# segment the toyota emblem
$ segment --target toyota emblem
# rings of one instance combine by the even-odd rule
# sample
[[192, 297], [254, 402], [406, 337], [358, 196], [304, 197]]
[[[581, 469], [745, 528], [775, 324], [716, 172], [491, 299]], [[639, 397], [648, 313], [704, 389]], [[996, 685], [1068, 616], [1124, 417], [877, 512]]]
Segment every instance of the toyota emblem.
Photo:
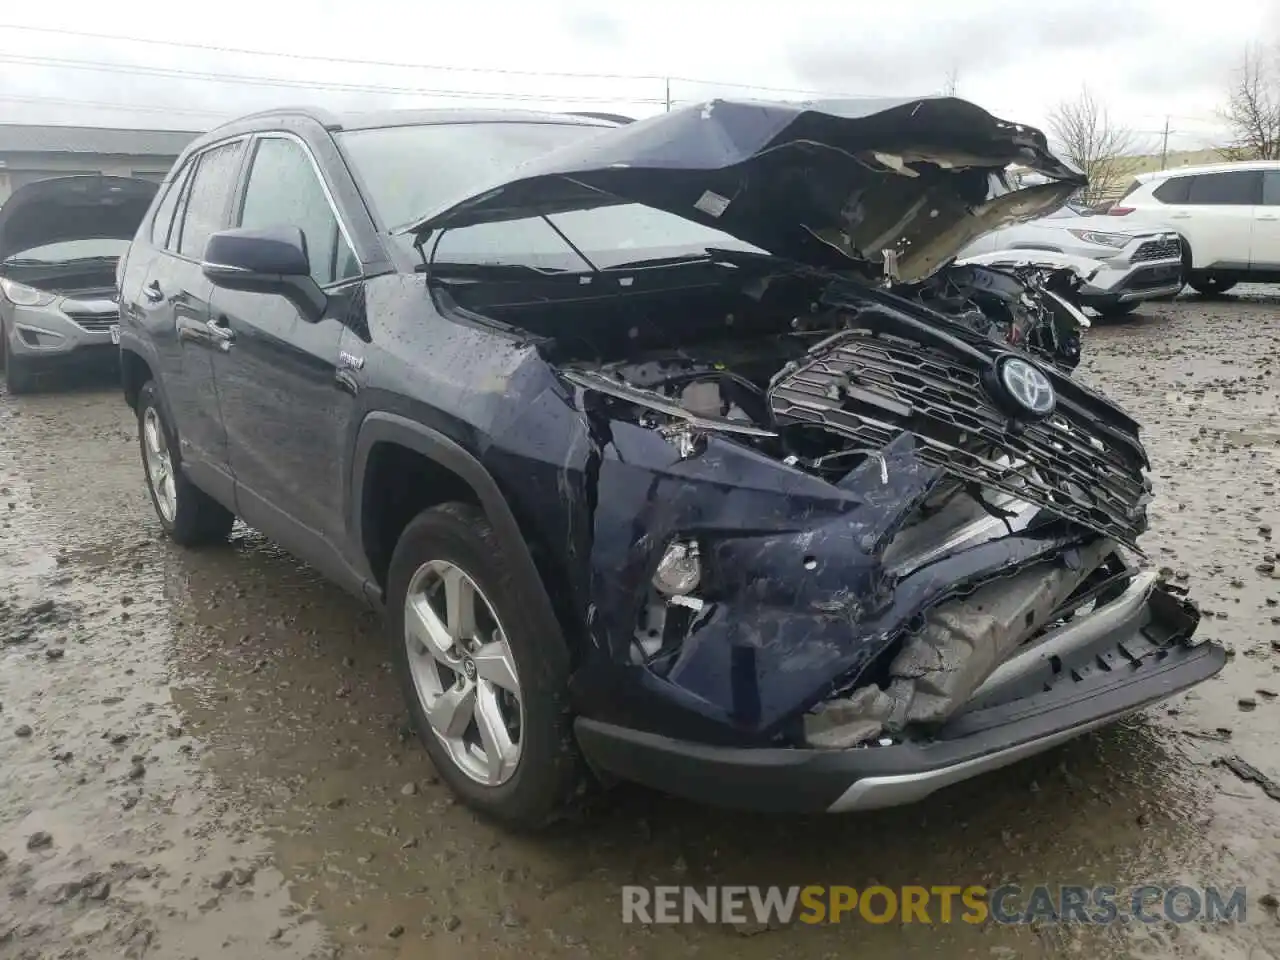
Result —
[[1055, 408], [1056, 396], [1054, 388], [1046, 375], [1034, 365], [1018, 357], [1009, 357], [1003, 361], [999, 369], [1000, 381], [1008, 395], [1016, 405], [1027, 413], [1037, 417], [1045, 416]]

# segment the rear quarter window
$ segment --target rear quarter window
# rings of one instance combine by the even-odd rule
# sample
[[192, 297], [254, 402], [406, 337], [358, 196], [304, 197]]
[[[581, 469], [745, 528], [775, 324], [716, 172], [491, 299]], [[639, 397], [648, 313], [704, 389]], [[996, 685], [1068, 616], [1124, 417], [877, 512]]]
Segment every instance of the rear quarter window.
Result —
[[1187, 203], [1191, 182], [1193, 178], [1188, 176], [1171, 177], [1157, 187], [1153, 192], [1153, 197], [1161, 203], [1170, 204]]

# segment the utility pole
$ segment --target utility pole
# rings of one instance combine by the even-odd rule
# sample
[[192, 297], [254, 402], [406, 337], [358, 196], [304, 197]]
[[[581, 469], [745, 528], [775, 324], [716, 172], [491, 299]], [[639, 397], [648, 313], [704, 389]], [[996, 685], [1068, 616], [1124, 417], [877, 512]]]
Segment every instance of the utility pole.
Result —
[[671, 95], [671, 83], [669, 77], [665, 79], [665, 106], [666, 112], [670, 112], [672, 104]]
[[1169, 127], [1169, 118], [1167, 115], [1163, 133], [1163, 143], [1161, 157], [1161, 170], [1167, 169], [1168, 142], [1170, 130]]

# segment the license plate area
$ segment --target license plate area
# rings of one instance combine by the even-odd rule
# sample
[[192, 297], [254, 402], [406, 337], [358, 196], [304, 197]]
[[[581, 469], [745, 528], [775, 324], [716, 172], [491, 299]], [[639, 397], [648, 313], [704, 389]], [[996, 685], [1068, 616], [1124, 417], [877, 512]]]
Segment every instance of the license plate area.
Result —
[[109, 335], [112, 344], [119, 345], [120, 341], [120, 326], [117, 324], [113, 324], [109, 329]]

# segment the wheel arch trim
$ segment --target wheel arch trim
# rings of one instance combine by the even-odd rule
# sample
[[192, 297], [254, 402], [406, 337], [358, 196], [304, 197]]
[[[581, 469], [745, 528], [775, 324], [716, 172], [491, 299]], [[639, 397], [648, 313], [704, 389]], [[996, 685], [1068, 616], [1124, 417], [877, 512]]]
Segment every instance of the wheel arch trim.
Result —
[[[542, 579], [526, 544], [524, 535], [506, 498], [489, 472], [474, 455], [446, 435], [400, 415], [386, 412], [371, 412], [363, 419], [357, 434], [350, 485], [348, 522], [364, 565], [369, 564], [365, 549], [364, 489], [373, 448], [380, 443], [392, 443], [413, 451], [449, 470], [463, 480], [472, 490], [499, 538], [515, 573], [521, 578], [545, 623], [560, 625]], [[374, 601], [381, 606], [385, 601], [385, 592], [370, 575], [369, 582]]]

